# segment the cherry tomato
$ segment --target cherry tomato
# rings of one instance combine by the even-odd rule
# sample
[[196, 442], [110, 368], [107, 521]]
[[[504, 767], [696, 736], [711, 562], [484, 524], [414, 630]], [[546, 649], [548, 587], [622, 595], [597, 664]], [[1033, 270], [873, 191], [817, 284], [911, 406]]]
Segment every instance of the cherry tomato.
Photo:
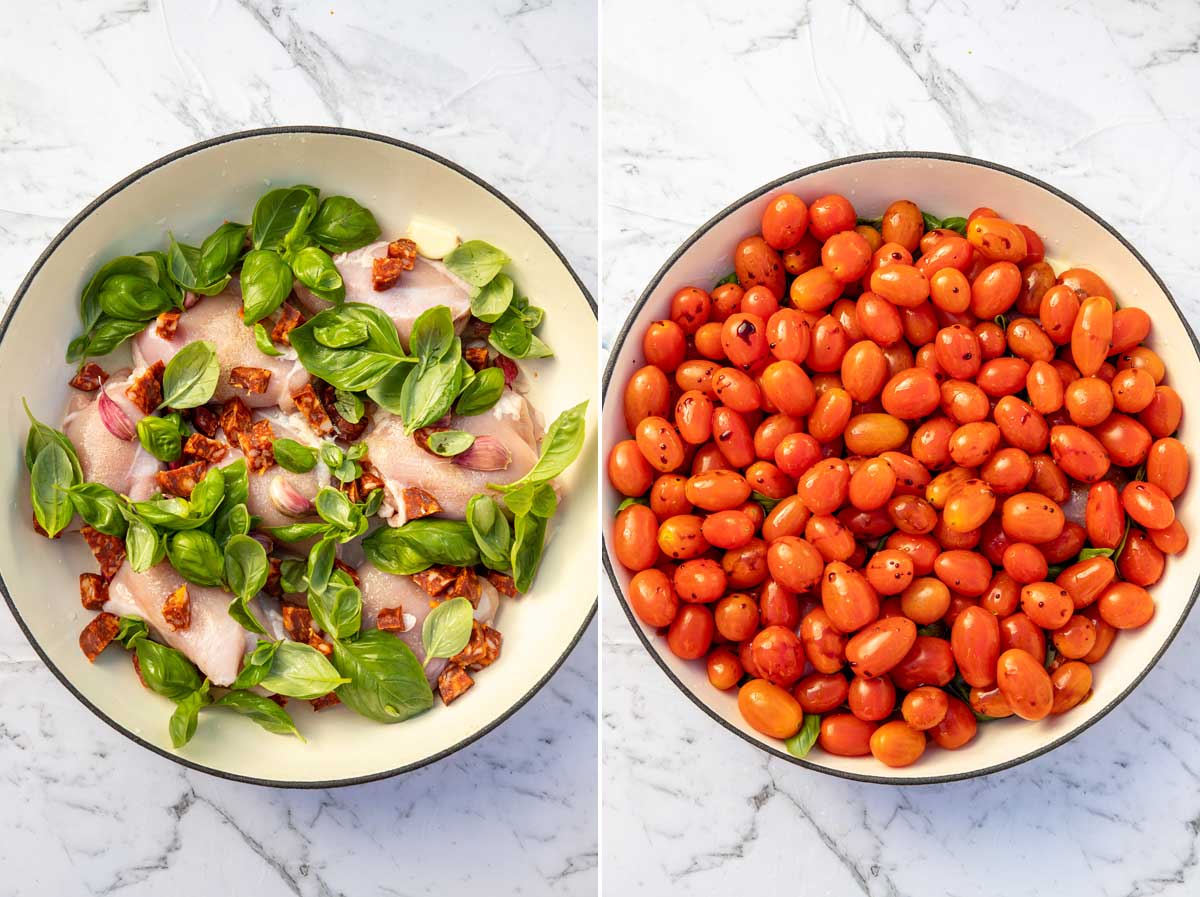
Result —
[[916, 626], [912, 620], [902, 616], [879, 620], [863, 628], [847, 642], [845, 650], [846, 657], [852, 670], [858, 676], [870, 679], [881, 676], [897, 665], [908, 653], [916, 639]]
[[777, 251], [773, 248], [761, 236], [751, 236], [741, 241], [736, 248], [734, 254], [735, 273], [740, 284], [745, 290], [757, 285], [766, 286], [776, 297], [781, 298], [784, 294], [786, 275], [782, 261]]
[[800, 704], [805, 713], [823, 714], [836, 709], [844, 704], [847, 699], [850, 685], [843, 675], [835, 674], [812, 673], [800, 679], [793, 691], [793, 695]]
[[659, 559], [659, 549], [656, 538], [659, 526], [657, 517], [649, 507], [639, 504], [632, 504], [620, 511], [615, 518], [612, 538], [613, 552], [618, 561], [629, 570], [639, 571], [652, 567]]
[[659, 569], [651, 568], [638, 572], [631, 580], [628, 593], [629, 604], [637, 617], [648, 626], [661, 627], [670, 625], [675, 618], [679, 608], [679, 602], [669, 577]]
[[792, 194], [784, 193], [771, 198], [763, 212], [761, 229], [764, 240], [773, 248], [781, 251], [790, 249], [796, 245], [806, 233], [808, 222], [808, 208], [802, 199]]
[[823, 750], [833, 755], [850, 757], [863, 756], [871, 753], [871, 739], [877, 727], [875, 723], [862, 720], [849, 713], [838, 713], [823, 716], [817, 741]]
[[909, 766], [916, 762], [924, 752], [926, 745], [926, 735], [901, 720], [893, 720], [882, 725], [872, 733], [870, 740], [870, 749], [875, 758], [889, 767], [898, 768]]
[[853, 206], [844, 196], [837, 194], [829, 194], [821, 197], [813, 201], [808, 210], [809, 230], [818, 241], [825, 242], [835, 234], [854, 229], [857, 220], [857, 216]]
[[1000, 657], [997, 664], [997, 682], [1000, 690], [1017, 716], [1029, 720], [1040, 720], [1050, 713], [1053, 701], [1053, 690], [1049, 675], [1038, 660], [1022, 649], [1008, 649]]
[[788, 691], [759, 677], [748, 682], [739, 689], [738, 706], [743, 718], [755, 730], [771, 738], [788, 739], [798, 731], [803, 721], [803, 711], [799, 703]]

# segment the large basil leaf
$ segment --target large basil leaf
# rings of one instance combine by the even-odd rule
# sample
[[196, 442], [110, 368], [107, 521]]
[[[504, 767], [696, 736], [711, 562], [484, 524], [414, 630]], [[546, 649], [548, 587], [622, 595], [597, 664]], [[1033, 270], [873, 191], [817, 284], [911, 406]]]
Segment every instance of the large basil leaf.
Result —
[[305, 739], [301, 736], [292, 719], [286, 710], [270, 699], [247, 691], [235, 690], [227, 693], [211, 705], [230, 709], [250, 719], [269, 732], [280, 735], [294, 735], [304, 743]]
[[433, 702], [433, 695], [420, 663], [407, 645], [392, 634], [369, 629], [352, 642], [334, 641], [333, 663], [340, 673], [351, 681], [339, 687], [337, 692], [342, 702], [363, 716], [384, 723], [400, 722], [429, 709]]
[[306, 247], [294, 255], [290, 260], [294, 276], [305, 286], [317, 292], [329, 301], [339, 301], [345, 297], [345, 289], [341, 275], [328, 254], [318, 247]]
[[240, 256], [247, 229], [246, 225], [226, 222], [206, 238], [200, 247], [179, 243], [171, 234], [167, 260], [171, 279], [182, 288], [200, 295], [213, 296], [224, 290], [231, 278], [230, 272]]
[[221, 549], [214, 537], [205, 531], [197, 529], [177, 531], [167, 539], [167, 557], [173, 567], [186, 581], [205, 586], [222, 586], [224, 566]]
[[454, 457], [468, 450], [475, 442], [475, 435], [464, 431], [456, 430], [442, 430], [432, 433], [428, 438], [428, 449], [435, 454], [442, 457]]
[[69, 525], [74, 515], [74, 509], [69, 492], [76, 479], [71, 458], [63, 447], [56, 442], [45, 446], [38, 454], [32, 468], [30, 493], [32, 505], [37, 522], [50, 537], [54, 537]]
[[469, 599], [462, 597], [457, 597], [441, 603], [426, 616], [422, 630], [422, 643], [426, 655], [425, 666], [434, 658], [450, 658], [461, 652], [469, 642], [473, 627], [474, 608]]
[[411, 435], [415, 430], [438, 421], [448, 413], [462, 387], [463, 371], [460, 363], [461, 353], [459, 338], [455, 338], [449, 353], [440, 360], [419, 363], [402, 385], [400, 399], [400, 413], [406, 435]]
[[518, 516], [515, 521], [515, 535], [511, 551], [512, 574], [516, 588], [521, 592], [528, 592], [532, 585], [543, 553], [547, 520], [532, 513]]
[[[338, 307], [325, 310], [290, 332], [289, 339], [305, 369], [337, 388], [354, 392], [368, 389], [378, 383], [399, 363], [414, 360], [404, 350], [394, 323], [387, 314], [372, 306], [358, 303], [347, 303]], [[333, 348], [320, 344], [315, 331], [349, 321], [359, 321], [368, 328], [365, 342], [346, 348]]]
[[174, 748], [181, 748], [189, 742], [196, 731], [199, 713], [211, 700], [209, 693], [210, 685], [207, 678], [198, 689], [180, 700], [169, 721], [168, 731]]
[[454, 348], [455, 333], [451, 314], [448, 306], [440, 305], [429, 308], [418, 316], [414, 322], [409, 339], [411, 352], [421, 361], [429, 362], [438, 360], [450, 354]]
[[497, 502], [490, 495], [480, 494], [471, 498], [466, 509], [466, 520], [476, 542], [482, 561], [491, 569], [506, 572], [511, 569], [512, 532], [508, 519], [502, 512]]
[[458, 398], [455, 410], [459, 415], [468, 416], [481, 414], [492, 408], [502, 395], [505, 387], [505, 379], [503, 371], [499, 368], [492, 367], [476, 372], [474, 377], [466, 384]]
[[507, 255], [492, 245], [480, 240], [471, 240], [461, 244], [444, 257], [443, 262], [448, 269], [461, 279], [477, 288], [482, 288], [500, 273], [501, 269], [511, 261]]
[[194, 408], [206, 404], [215, 392], [220, 373], [220, 366], [213, 343], [206, 341], [195, 341], [185, 346], [166, 365], [163, 376], [163, 400], [160, 406], [179, 409]]
[[181, 418], [176, 413], [161, 418], [150, 415], [144, 417], [136, 424], [136, 432], [140, 443], [147, 452], [160, 461], [169, 462], [178, 459], [182, 451]]
[[243, 457], [220, 468], [222, 493], [228, 504], [243, 504], [248, 501], [249, 483], [246, 463]]
[[174, 307], [171, 297], [153, 280], [133, 274], [118, 274], [109, 277], [99, 291], [98, 300], [102, 311], [110, 317], [132, 321], [145, 322]]
[[349, 681], [340, 674], [323, 654], [308, 644], [286, 640], [278, 643], [266, 667], [266, 674], [253, 684], [259, 685], [273, 693], [302, 700], [310, 700], [323, 696]]
[[157, 693], [177, 702], [201, 688], [202, 678], [194, 665], [180, 651], [145, 638], [134, 639], [133, 644], [142, 676], [147, 686]]
[[293, 276], [291, 268], [277, 252], [267, 249], [255, 249], [246, 254], [241, 271], [241, 288], [243, 300], [243, 321], [248, 326], [260, 321], [278, 309], [293, 290]]
[[401, 401], [404, 385], [410, 374], [416, 370], [416, 364], [412, 362], [403, 362], [396, 365], [389, 371], [374, 385], [367, 390], [367, 395], [380, 407], [398, 416], [402, 411]]
[[509, 484], [489, 485], [500, 492], [512, 492], [528, 484], [538, 484], [548, 482], [561, 474], [579, 456], [585, 436], [587, 400], [578, 405], [564, 411], [553, 422], [542, 442], [539, 460], [525, 476]]
[[252, 244], [256, 250], [283, 248], [289, 235], [301, 233], [307, 228], [317, 210], [317, 192], [315, 188], [303, 185], [272, 190], [263, 195], [258, 201], [253, 212], [251, 230]]
[[111, 489], [99, 483], [79, 483], [72, 486], [69, 492], [71, 503], [75, 511], [89, 525], [100, 532], [121, 538], [125, 536], [128, 524], [123, 514], [123, 505], [121, 497]]
[[75, 447], [62, 431], [57, 430], [37, 420], [30, 410], [26, 400], [21, 400], [30, 425], [25, 444], [24, 459], [27, 470], [32, 471], [35, 460], [43, 448], [50, 444], [57, 444], [65, 450], [71, 460], [75, 481], [82, 484], [83, 476], [81, 467]]
[[308, 230], [309, 235], [328, 251], [336, 253], [349, 252], [367, 245], [378, 238], [381, 230], [372, 213], [353, 199], [343, 196], [329, 196], [322, 201], [319, 209]]
[[399, 575], [412, 575], [436, 564], [447, 564], [455, 566], [472, 566], [479, 563], [479, 551], [470, 527], [465, 521], [422, 518], [397, 527], [382, 526], [363, 539], [362, 546], [367, 558], [372, 564], [383, 571]]
[[490, 323], [497, 321], [508, 309], [512, 301], [514, 293], [514, 284], [511, 278], [504, 274], [497, 274], [493, 279], [480, 289], [478, 293], [471, 298], [471, 310], [473, 315], [480, 320]]
[[265, 548], [256, 540], [244, 534], [230, 535], [225, 545], [223, 557], [223, 569], [225, 581], [235, 596], [229, 606], [229, 613], [244, 629], [266, 635], [266, 630], [248, 608], [248, 602], [254, 598], [265, 585], [269, 575], [269, 563]]
[[106, 281], [112, 276], [123, 274], [139, 276], [157, 284], [159, 276], [158, 264], [153, 256], [146, 254], [131, 256], [123, 256], [112, 259], [99, 268], [82, 291], [80, 301], [80, 317], [85, 333], [93, 329], [99, 320], [101, 313], [99, 294]]
[[805, 713], [802, 725], [796, 734], [785, 740], [785, 746], [790, 754], [802, 759], [806, 757], [818, 739], [821, 719], [818, 713]]

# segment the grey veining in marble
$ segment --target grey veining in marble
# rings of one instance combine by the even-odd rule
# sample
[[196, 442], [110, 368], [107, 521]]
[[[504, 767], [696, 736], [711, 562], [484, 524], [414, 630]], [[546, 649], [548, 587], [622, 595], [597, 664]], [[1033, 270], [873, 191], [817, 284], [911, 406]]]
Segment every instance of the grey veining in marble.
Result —
[[[1200, 6], [1190, 2], [1010, 2], [986, 4], [952, 0], [695, 3], [682, 15], [677, 5], [608, 0], [603, 9], [603, 334], [609, 346], [632, 303], [661, 263], [700, 224], [731, 201], [777, 176], [837, 156], [887, 149], [926, 149], [975, 155], [1031, 172], [1074, 195], [1118, 227], [1149, 259], [1194, 323], [1200, 320], [1200, 274], [1194, 249], [1200, 209], [1200, 120], [1193, 100], [1200, 83]], [[927, 897], [1189, 895], [1200, 892], [1200, 720], [1197, 620], [1191, 620], [1158, 667], [1120, 708], [1067, 746], [1007, 773], [953, 786], [901, 789], [857, 784], [810, 773], [766, 756], [710, 721], [653, 665], [609, 592], [602, 600], [604, 685], [601, 723], [604, 748], [602, 841], [605, 891], [614, 895], [761, 893]]]
[[[510, 195], [556, 240], [593, 293], [596, 279], [596, 11], [590, 0], [459, 2], [348, 2], [93, 0], [86, 2], [0, 3], [0, 301], [7, 302], [38, 253], [66, 221], [109, 184], [170, 150], [223, 132], [275, 124], [331, 124], [382, 131], [420, 144], [463, 164]], [[0, 894], [6, 895], [368, 895], [470, 894], [587, 895], [597, 890], [595, 624], [559, 673], [526, 707], [484, 739], [435, 766], [386, 782], [335, 791], [289, 792], [244, 786], [188, 771], [135, 746], [90, 714], [44, 669], [6, 610], [0, 612]]]

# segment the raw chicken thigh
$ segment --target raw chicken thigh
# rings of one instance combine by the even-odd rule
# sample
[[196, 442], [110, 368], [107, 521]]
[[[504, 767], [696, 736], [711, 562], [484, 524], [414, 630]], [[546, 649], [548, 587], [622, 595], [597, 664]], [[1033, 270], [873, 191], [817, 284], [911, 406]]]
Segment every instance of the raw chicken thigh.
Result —
[[[134, 378], [132, 374], [124, 375], [119, 371], [96, 393], [77, 393], [71, 400], [63, 425], [65, 434], [76, 448], [82, 469], [84, 481], [100, 483], [135, 500], [146, 500], [158, 489], [154, 474], [163, 467], [160, 462], [143, 449], [132, 429], [145, 414], [125, 396], [125, 391]], [[113, 434], [102, 421], [99, 409], [101, 391], [105, 392], [129, 421], [130, 439], [124, 440]]]
[[[470, 286], [451, 273], [442, 263], [417, 256], [412, 271], [405, 271], [393, 287], [382, 291], [374, 290], [372, 280], [372, 259], [387, 257], [388, 242], [381, 241], [351, 252], [335, 255], [333, 260], [343, 279], [346, 289], [346, 301], [366, 303], [378, 307], [390, 316], [396, 324], [402, 342], [406, 348], [414, 322], [421, 313], [437, 305], [444, 305], [449, 308], [457, 332], [462, 332], [470, 313]], [[310, 315], [328, 309], [329, 303], [316, 297], [301, 285], [297, 285], [296, 294], [301, 304]]]
[[[507, 467], [494, 470], [475, 470], [425, 452], [410, 435], [405, 437], [400, 417], [380, 413], [372, 430], [365, 439], [370, 461], [384, 479], [390, 506], [403, 508], [402, 492], [405, 487], [419, 487], [434, 496], [442, 508], [441, 516], [464, 520], [468, 501], [475, 495], [486, 491], [489, 483], [510, 483], [524, 476], [537, 461], [541, 428], [527, 399], [507, 389], [491, 411], [472, 416], [450, 416], [448, 427], [475, 434], [480, 447], [480, 437], [487, 437], [509, 454]], [[398, 526], [405, 522], [401, 512], [389, 517], [389, 523]]]
[[[309, 382], [310, 376], [291, 351], [277, 357], [264, 355], [257, 347], [252, 327], [246, 327], [241, 318], [242, 303], [239, 283], [235, 278], [224, 292], [216, 296], [202, 298], [191, 308], [181, 313], [175, 333], [170, 339], [161, 338], [154, 323], [132, 339], [135, 362], [147, 366], [158, 360], [168, 361], [187, 344], [199, 340], [208, 340], [215, 348], [222, 372], [212, 401], [221, 403], [237, 395], [251, 408], [278, 406], [288, 412], [295, 406], [290, 396]], [[230, 386], [230, 369], [239, 366], [267, 369], [272, 373], [265, 392], [257, 394]]]
[[[311, 506], [321, 488], [330, 484], [329, 470], [319, 462], [313, 469], [305, 473], [294, 473], [276, 464], [260, 474], [249, 472], [247, 508], [250, 513], [261, 518], [260, 527], [283, 526], [303, 520], [316, 520], [317, 516]], [[303, 425], [293, 428], [289, 416], [267, 413], [265, 417], [270, 418], [275, 438], [289, 438], [318, 449], [321, 441], [312, 436]], [[230, 444], [226, 455], [217, 466], [224, 467], [245, 457], [240, 449]]]

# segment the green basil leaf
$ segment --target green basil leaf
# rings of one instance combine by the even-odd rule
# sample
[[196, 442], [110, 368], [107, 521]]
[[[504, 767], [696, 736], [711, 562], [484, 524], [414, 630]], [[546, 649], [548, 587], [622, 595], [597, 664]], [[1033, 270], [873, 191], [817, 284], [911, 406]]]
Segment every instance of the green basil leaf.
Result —
[[563, 473], [566, 469], [579, 456], [585, 436], [586, 410], [589, 402], [585, 401], [564, 411], [554, 420], [542, 442], [539, 460], [526, 475], [513, 483], [500, 485], [488, 484], [499, 492], [511, 492], [529, 483], [537, 484], [548, 482]]
[[533, 344], [533, 334], [521, 314], [513, 309], [508, 309], [491, 327], [489, 334], [489, 343], [497, 352], [514, 359], [522, 359], [527, 357]]
[[[414, 322], [409, 339], [411, 352], [420, 360], [427, 362], [436, 361], [445, 357], [455, 349], [455, 333], [451, 314], [448, 306], [440, 305], [429, 308], [418, 316]], [[461, 355], [461, 351], [455, 351], [454, 355]]]
[[145, 638], [134, 639], [134, 649], [137, 655], [140, 670], [147, 686], [157, 693], [178, 703], [202, 687], [202, 678], [194, 665], [180, 651]]
[[461, 342], [456, 336], [451, 351], [438, 361], [419, 362], [416, 368], [406, 379], [401, 389], [400, 405], [405, 434], [410, 435], [417, 429], [434, 423], [449, 412], [462, 386], [463, 373], [459, 361], [461, 357]]
[[327, 523], [339, 529], [351, 532], [357, 532], [364, 522], [362, 515], [345, 494], [338, 490], [330, 487], [320, 489], [313, 504], [319, 516]]
[[247, 504], [249, 493], [249, 484], [247, 468], [244, 458], [241, 458], [220, 468], [221, 476], [221, 492], [227, 504]]
[[925, 230], [930, 231], [939, 229], [943, 227], [942, 221], [938, 218], [930, 213], [922, 211], [922, 216], [924, 224]]
[[275, 654], [283, 642], [268, 642], [260, 639], [253, 650], [246, 653], [243, 659], [243, 666], [231, 688], [236, 690], [253, 688], [259, 685], [269, 672]]
[[498, 274], [471, 298], [471, 311], [476, 318], [489, 323], [496, 321], [507, 311], [513, 299], [514, 287], [512, 279], [504, 274]]
[[469, 432], [454, 430], [436, 431], [429, 436], [428, 447], [434, 454], [444, 457], [453, 457], [466, 451], [475, 443], [475, 436]]
[[495, 247], [481, 240], [471, 240], [461, 244], [444, 257], [443, 263], [451, 272], [464, 281], [477, 288], [482, 288], [500, 273], [501, 269], [511, 261], [507, 255]]
[[161, 461], [170, 462], [179, 458], [182, 451], [182, 441], [179, 415], [172, 415], [162, 418], [149, 415], [142, 418], [136, 425], [137, 436], [143, 448], [154, 457]]
[[369, 332], [366, 323], [360, 320], [342, 320], [326, 326], [316, 328], [313, 333], [314, 337], [318, 343], [328, 348], [338, 349], [349, 348], [363, 344], [368, 340]]
[[524, 357], [528, 359], [544, 358], [553, 357], [554, 353], [552, 349], [535, 334], [530, 334], [530, 345]]
[[505, 385], [504, 372], [499, 368], [491, 367], [478, 371], [463, 389], [458, 398], [455, 410], [459, 415], [468, 416], [481, 414], [492, 408], [502, 395]]
[[178, 409], [194, 408], [207, 403], [215, 391], [220, 373], [220, 367], [213, 343], [206, 341], [195, 341], [187, 345], [168, 362], [163, 373], [163, 400], [160, 406]]
[[791, 737], [785, 740], [785, 746], [789, 754], [802, 759], [806, 757], [816, 742], [820, 731], [820, 714], [806, 713], [799, 731]]
[[557, 495], [550, 483], [543, 483], [534, 487], [530, 508], [530, 513], [547, 520], [554, 516], [557, 509]]
[[317, 191], [312, 187], [299, 185], [291, 187], [275, 189], [264, 194], [258, 201], [253, 212], [251, 228], [252, 243], [256, 250], [283, 248], [288, 236], [298, 229], [301, 233], [307, 228], [317, 209], [316, 204]]
[[752, 491], [751, 498], [758, 503], [766, 514], [770, 514], [780, 502], [780, 499], [775, 499], [755, 490], [756, 491]]
[[336, 557], [335, 542], [331, 536], [326, 535], [310, 549], [307, 562], [306, 573], [309, 583], [309, 593], [320, 593], [326, 591], [334, 566], [334, 561]]
[[293, 286], [292, 271], [282, 257], [274, 250], [256, 249], [248, 253], [243, 261], [241, 273], [241, 285], [243, 300], [243, 321], [248, 325], [258, 322], [277, 310], [292, 292]]
[[216, 701], [213, 706], [231, 709], [255, 722], [261, 727], [272, 734], [285, 735], [293, 735], [304, 742], [291, 717], [285, 709], [270, 699], [247, 691], [235, 690], [227, 693]]
[[[305, 369], [339, 389], [357, 392], [375, 385], [399, 363], [412, 361], [403, 348], [394, 323], [387, 314], [372, 306], [358, 303], [348, 303], [323, 311], [290, 332], [289, 339]], [[347, 348], [331, 348], [320, 343], [314, 335], [317, 329], [349, 321], [359, 321], [367, 326], [366, 342]]]
[[200, 248], [177, 242], [173, 235], [169, 234], [169, 247], [167, 255], [170, 276], [174, 282], [184, 289], [200, 295], [210, 296], [219, 294], [228, 284], [231, 278], [228, 272], [211, 280], [205, 279]]
[[311, 585], [312, 578], [310, 573], [310, 587], [308, 593], [308, 607], [317, 626], [327, 634], [336, 639], [350, 638], [358, 632], [361, 627], [362, 601], [361, 592], [353, 583], [348, 574], [338, 568], [330, 574], [328, 583], [324, 589], [317, 591]]
[[329, 251], [337, 253], [349, 252], [367, 245], [376, 240], [381, 233], [379, 225], [371, 212], [349, 197], [341, 196], [328, 196], [321, 202], [319, 210], [310, 225], [308, 232], [318, 243]]
[[344, 286], [342, 277], [328, 254], [323, 250], [315, 246], [309, 246], [296, 253], [290, 260], [292, 270], [296, 278], [305, 286], [326, 294], [341, 290], [341, 295], [344, 299]]
[[27, 470], [31, 471], [38, 454], [49, 444], [57, 444], [67, 453], [72, 465], [75, 482], [83, 483], [83, 476], [76, 449], [64, 433], [38, 421], [33, 415], [26, 401], [22, 398], [22, 403], [30, 424], [25, 446], [24, 459]]
[[360, 442], [351, 445], [345, 452], [345, 458], [353, 461], [360, 460], [366, 457], [367, 451], [367, 446], [365, 442]]
[[280, 585], [285, 594], [304, 594], [308, 588], [305, 562], [294, 558], [285, 558], [281, 561], [280, 580]]
[[511, 554], [512, 574], [516, 588], [521, 592], [528, 592], [532, 585], [543, 553], [547, 520], [532, 513], [516, 517], [514, 528], [515, 534]]
[[129, 521], [125, 540], [127, 556], [132, 570], [136, 573], [144, 573], [161, 561], [165, 555], [165, 544], [154, 528], [139, 517], [134, 516]]
[[1076, 560], [1077, 562], [1087, 560], [1094, 557], [1112, 557], [1116, 548], [1101, 548], [1089, 547], [1081, 550]]
[[225, 222], [203, 240], [199, 252], [199, 271], [201, 282], [211, 284], [227, 277], [241, 256], [249, 226], [233, 222]]
[[469, 501], [466, 510], [466, 520], [474, 538], [482, 560], [490, 569], [506, 572], [512, 567], [510, 558], [512, 538], [511, 529], [508, 519], [502, 512], [497, 502], [490, 495], [481, 494], [473, 496]]
[[132, 256], [123, 256], [112, 259], [99, 268], [82, 291], [80, 299], [80, 317], [85, 333], [92, 331], [100, 319], [101, 313], [99, 294], [102, 287], [111, 276], [122, 274], [136, 275], [157, 283], [159, 278], [157, 260], [146, 254]]
[[379, 406], [394, 414], [401, 414], [401, 396], [404, 385], [410, 374], [416, 370], [416, 366], [413, 362], [398, 363], [376, 383], [367, 390], [367, 395]]
[[315, 466], [317, 461], [317, 450], [285, 437], [274, 440], [274, 457], [281, 467], [293, 473], [305, 473], [312, 470]]
[[411, 575], [436, 564], [447, 564], [455, 566], [472, 566], [479, 563], [479, 551], [467, 522], [426, 517], [411, 521], [399, 527], [381, 526], [367, 536], [362, 543], [366, 558], [375, 566], [383, 571], [399, 575]]
[[210, 703], [209, 690], [210, 686], [207, 679], [200, 688], [180, 700], [169, 721], [169, 733], [173, 747], [177, 749], [182, 747], [190, 741], [196, 731], [199, 713], [201, 709]]
[[349, 460], [345, 460], [332, 471], [332, 475], [340, 482], [345, 483], [351, 482], [359, 478], [362, 474], [361, 466]]
[[942, 220], [942, 227], [955, 231], [965, 237], [968, 220], [963, 217], [951, 217]]
[[102, 314], [89, 332], [71, 342], [68, 348], [67, 359], [68, 363], [78, 363], [90, 357], [100, 357], [110, 353], [130, 338], [145, 329], [146, 324], [142, 321], [120, 319]]
[[267, 356], [276, 357], [280, 356], [284, 353], [276, 347], [270, 335], [261, 322], [255, 322], [253, 330], [256, 345], [260, 352]]
[[102, 286], [98, 295], [99, 305], [103, 312], [110, 317], [131, 321], [145, 322], [174, 307], [171, 297], [153, 280], [133, 274], [118, 274], [109, 277]]
[[344, 704], [363, 716], [384, 723], [400, 722], [427, 710], [433, 705], [433, 695], [420, 663], [407, 645], [392, 634], [370, 629], [352, 642], [334, 641], [333, 664], [342, 675], [350, 681], [338, 688], [338, 695]]
[[302, 700], [310, 700], [321, 697], [349, 681], [340, 674], [323, 654], [308, 644], [283, 639], [272, 657], [266, 675], [257, 683], [270, 692]]
[[361, 420], [365, 412], [365, 407], [360, 397], [356, 393], [338, 389], [335, 393], [335, 411], [350, 424], [356, 424]]
[[425, 665], [433, 658], [450, 658], [461, 652], [469, 642], [472, 631], [474, 608], [469, 599], [461, 596], [441, 603], [426, 616], [422, 630], [422, 643], [426, 656]]
[[625, 497], [620, 503], [617, 508], [615, 513], [619, 513], [628, 507], [635, 505], [650, 506], [649, 500], [643, 497]]
[[148, 627], [142, 619], [130, 616], [122, 616], [119, 621], [119, 628], [115, 640], [128, 650], [139, 638], [147, 638], [149, 633]]
[[245, 503], [229, 504], [227, 500], [214, 518], [213, 534], [223, 551], [227, 548], [230, 537], [239, 535], [244, 536], [248, 534], [253, 525], [251, 516]]
[[328, 532], [329, 526], [323, 522], [306, 522], [274, 527], [267, 527], [266, 532], [274, 538], [283, 542], [294, 542], [303, 541], [318, 536], [323, 536]]
[[720, 286], [728, 284], [738, 284], [738, 280], [736, 271], [732, 271], [712, 285], [714, 290]]
[[173, 567], [186, 581], [205, 586], [220, 586], [223, 582], [223, 563], [221, 550], [213, 535], [198, 529], [189, 529], [176, 532], [167, 539], [167, 557]]
[[125, 536], [127, 529], [127, 523], [122, 512], [123, 506], [121, 497], [111, 489], [99, 483], [81, 483], [72, 486], [69, 491], [70, 501], [75, 511], [89, 525], [100, 532], [121, 538]]
[[40, 451], [32, 467], [30, 491], [32, 507], [37, 521], [48, 536], [53, 537], [69, 525], [75, 514], [69, 491], [75, 481], [75, 473], [68, 452], [58, 443], [51, 443]]
[[232, 535], [225, 547], [223, 561], [225, 580], [234, 595], [246, 601], [255, 597], [264, 587], [268, 579], [270, 566], [265, 548], [261, 543], [247, 535]]
[[385, 490], [381, 488], [377, 488], [370, 492], [365, 500], [361, 503], [360, 508], [365, 518], [369, 518], [375, 516], [378, 512], [382, 504]]
[[320, 458], [325, 466], [331, 469], [338, 467], [344, 462], [344, 451], [334, 443], [326, 442], [321, 445], [319, 452]]

